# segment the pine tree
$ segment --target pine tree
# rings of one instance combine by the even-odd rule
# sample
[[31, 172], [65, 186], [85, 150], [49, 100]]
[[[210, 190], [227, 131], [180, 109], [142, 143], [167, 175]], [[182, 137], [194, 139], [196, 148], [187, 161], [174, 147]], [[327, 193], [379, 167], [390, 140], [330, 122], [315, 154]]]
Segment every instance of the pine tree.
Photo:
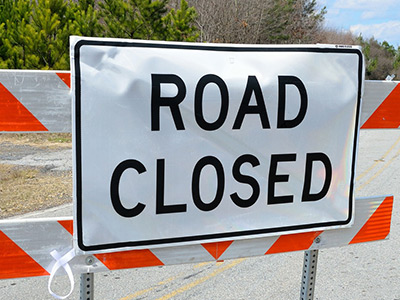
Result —
[[73, 31], [70, 8], [63, 0], [40, 0], [36, 1], [24, 0], [16, 0], [14, 1], [2, 1], [4, 9], [0, 18], [0, 36], [1, 42], [0, 47], [1, 63], [1, 67], [20, 69], [67, 69], [69, 66], [69, 48], [68, 44], [69, 36]]
[[358, 43], [362, 46], [366, 68], [366, 79], [375, 80], [383, 80], [389, 75], [395, 74], [399, 79], [400, 75], [400, 58], [399, 49], [396, 50], [394, 46], [391, 45], [385, 41], [380, 43], [374, 38], [365, 39], [360, 35], [358, 38]]
[[[167, 6], [168, 0], [104, 0], [100, 1], [90, 0], [67, 1], [63, 0], [0, 0], [0, 68], [21, 69], [69, 69], [69, 35], [103, 36], [126, 38], [193, 41], [197, 38], [196, 28], [193, 24], [196, 13], [193, 8], [189, 8], [186, 1], [182, 0], [180, 9], [172, 10]], [[98, 21], [103, 17], [103, 25]]]
[[30, 59], [28, 41], [25, 37], [31, 33], [31, 29], [28, 25], [32, 9], [30, 1], [16, 0], [2, 0], [0, 6], [0, 68], [24, 68], [26, 61]]
[[165, 4], [165, 0], [160, 1], [142, 0], [131, 0], [127, 1], [121, 0], [104, 0], [104, 2], [100, 2], [101, 14], [104, 20], [104, 24], [103, 29], [106, 36], [109, 37], [153, 39], [157, 39], [163, 35], [162, 16], [166, 11]]
[[196, 29], [193, 24], [195, 16], [194, 8], [189, 8], [186, 1], [182, 0], [181, 5], [181, 9], [168, 11], [167, 6], [168, 0], [159, 0], [155, 1], [149, 0], [105, 0], [99, 3], [101, 14], [104, 20], [103, 31], [106, 37], [112, 37], [155, 40], [168, 40], [191, 41], [195, 40], [196, 36]]
[[273, 4], [267, 12], [264, 34], [261, 39], [261, 43], [290, 43], [294, 44], [303, 43], [311, 43], [315, 42], [317, 33], [320, 31], [326, 12], [326, 8], [318, 9], [316, 0], [272, 0]]
[[188, 6], [187, 0], [181, 0], [180, 4], [180, 8], [176, 10], [172, 9], [168, 15], [164, 19], [166, 23], [169, 32], [165, 40], [178, 41], [185, 41], [192, 42], [196, 41], [199, 35], [198, 30], [193, 24], [193, 22], [197, 16], [194, 8]]
[[98, 10], [95, 9], [95, 0], [79, 0], [77, 5], [71, 4], [71, 11], [73, 14], [73, 18], [72, 16], [73, 21], [74, 31], [76, 35], [86, 36], [91, 37], [100, 36], [102, 35], [101, 31], [101, 27], [99, 21], [100, 16]]

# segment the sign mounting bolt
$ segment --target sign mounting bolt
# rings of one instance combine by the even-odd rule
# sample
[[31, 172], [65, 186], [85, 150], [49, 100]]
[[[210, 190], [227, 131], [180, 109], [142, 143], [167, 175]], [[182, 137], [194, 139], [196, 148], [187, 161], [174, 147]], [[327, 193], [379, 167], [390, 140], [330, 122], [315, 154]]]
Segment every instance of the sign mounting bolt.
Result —
[[88, 265], [92, 265], [94, 262], [94, 258], [92, 256], [88, 256], [85, 260], [86, 264]]

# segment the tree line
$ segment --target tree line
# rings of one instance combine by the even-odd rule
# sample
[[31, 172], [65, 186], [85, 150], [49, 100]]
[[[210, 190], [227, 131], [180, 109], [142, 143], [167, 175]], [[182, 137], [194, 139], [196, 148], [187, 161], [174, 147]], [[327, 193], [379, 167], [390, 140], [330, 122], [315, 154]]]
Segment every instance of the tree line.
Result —
[[373, 38], [368, 39], [324, 26], [326, 8], [320, 6], [316, 0], [74, 0], [0, 0], [0, 68], [17, 69], [69, 69], [69, 36], [74, 35], [173, 41], [263, 44], [308, 44], [321, 43], [361, 45], [365, 56], [367, 79], [382, 79], [391, 74], [400, 74], [400, 50], [385, 42], [380, 43]]
[[185, 0], [182, 0], [178, 9], [167, 8], [168, 0], [160, 0], [156, 1], [148, 0], [106, 0], [102, 1], [88, 0], [71, 1], [57, 0], [0, 0], [0, 68], [15, 69], [69, 69], [69, 35], [93, 36], [176, 41], [196, 41], [198, 33], [193, 21], [196, 15], [194, 8], [190, 8]]

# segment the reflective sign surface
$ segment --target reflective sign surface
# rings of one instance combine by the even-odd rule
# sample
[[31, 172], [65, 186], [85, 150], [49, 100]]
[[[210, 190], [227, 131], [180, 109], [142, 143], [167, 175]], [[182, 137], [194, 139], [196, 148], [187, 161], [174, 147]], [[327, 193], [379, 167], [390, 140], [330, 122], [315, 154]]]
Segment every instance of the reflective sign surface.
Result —
[[72, 84], [74, 99], [75, 179], [77, 246], [84, 251], [171, 245], [244, 238], [349, 226], [352, 221], [353, 189], [359, 113], [362, 87], [362, 56], [359, 49], [327, 46], [307, 46], [285, 47], [149, 42], [140, 41], [72, 38]]

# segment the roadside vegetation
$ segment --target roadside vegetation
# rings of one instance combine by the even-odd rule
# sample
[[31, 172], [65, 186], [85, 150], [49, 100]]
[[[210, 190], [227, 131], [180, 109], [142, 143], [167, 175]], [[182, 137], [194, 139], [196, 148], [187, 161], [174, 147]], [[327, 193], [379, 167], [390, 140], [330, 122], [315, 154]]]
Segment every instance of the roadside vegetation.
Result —
[[69, 69], [69, 36], [74, 35], [147, 39], [186, 41], [194, 41], [197, 37], [197, 31], [194, 25], [195, 12], [194, 8], [189, 8], [186, 1], [182, 0], [178, 9], [172, 9], [167, 6], [167, 0], [152, 1], [148, 0], [106, 0], [102, 1], [86, 0], [73, 1], [57, 0], [1, 0], [0, 5], [0, 68], [11, 69]]
[[0, 219], [11, 216], [56, 206], [72, 202], [72, 171], [69, 169], [65, 171], [59, 171], [53, 170], [47, 166], [36, 166], [16, 165], [5, 158], [22, 153], [22, 156], [31, 155], [38, 151], [43, 153], [63, 150], [72, 148], [71, 134], [65, 133], [33, 133], [29, 134], [0, 134]]
[[19, 214], [27, 213], [38, 210], [52, 207], [67, 203], [72, 201], [72, 176], [71, 171], [65, 172], [52, 172], [48, 171], [43, 168], [20, 166], [5, 164], [0, 164], [0, 219]]
[[321, 6], [318, 0], [135, 0], [0, 0], [0, 69], [52, 69], [65, 70], [69, 69], [69, 36], [74, 35], [173, 41], [266, 44], [302, 44], [324, 43], [362, 45], [366, 60], [366, 79], [385, 79], [387, 75], [399, 74], [400, 66], [400, 49], [385, 42], [380, 43], [372, 37], [368, 39], [332, 28], [325, 28], [324, 23], [326, 8]]

